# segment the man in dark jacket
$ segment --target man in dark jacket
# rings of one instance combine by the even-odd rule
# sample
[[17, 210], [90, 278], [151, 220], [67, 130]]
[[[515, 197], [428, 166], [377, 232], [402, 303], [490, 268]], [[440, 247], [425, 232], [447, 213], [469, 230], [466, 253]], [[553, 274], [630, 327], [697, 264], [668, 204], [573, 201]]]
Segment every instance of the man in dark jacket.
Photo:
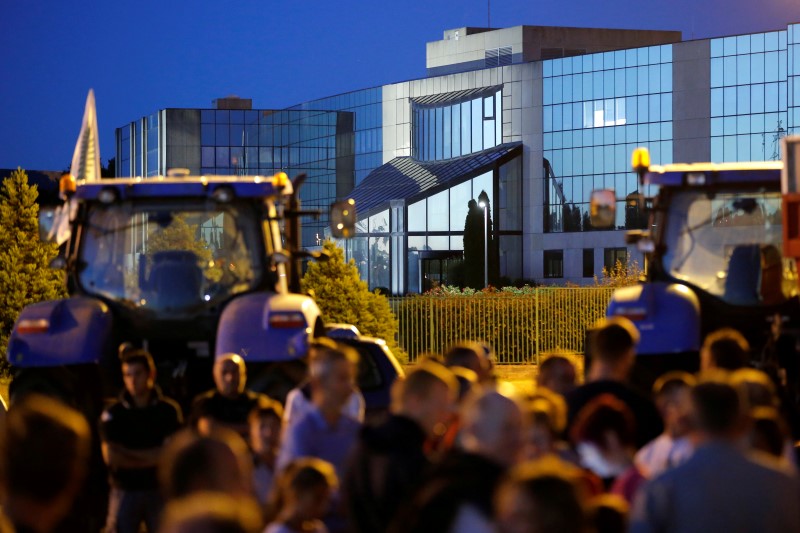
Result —
[[207, 434], [211, 431], [211, 427], [215, 424], [231, 429], [247, 440], [249, 429], [247, 421], [249, 413], [259, 403], [269, 399], [266, 395], [254, 392], [246, 389], [247, 372], [244, 360], [238, 354], [228, 353], [217, 357], [213, 370], [213, 375], [216, 387], [196, 397], [193, 402], [190, 421], [202, 434]]
[[436, 533], [444, 531], [455, 533], [480, 533], [494, 531], [492, 524], [494, 492], [507, 468], [515, 464], [522, 450], [522, 414], [519, 405], [513, 400], [493, 390], [489, 390], [468, 399], [462, 411], [461, 449], [451, 450], [441, 462], [432, 467], [430, 475], [425, 478], [423, 485], [413, 498], [408, 512], [397, 516], [389, 531], [400, 533]]
[[361, 533], [379, 533], [386, 530], [390, 522], [415, 491], [430, 464], [424, 452], [425, 439], [445, 432], [445, 422], [451, 416], [458, 389], [456, 379], [450, 371], [438, 363], [426, 362], [408, 374], [405, 380], [395, 383], [392, 413], [386, 422], [376, 427], [365, 427], [360, 434], [344, 484], [345, 495], [352, 532]]
[[151, 354], [143, 350], [135, 350], [124, 353], [122, 361], [124, 388], [118, 401], [104, 411], [100, 422], [103, 456], [109, 468], [111, 487], [106, 532], [138, 532], [142, 521], [146, 523], [148, 531], [156, 531], [163, 503], [157, 481], [157, 464], [166, 441], [182, 426], [182, 415], [180, 409], [174, 401], [163, 396], [155, 384], [156, 370]]
[[606, 320], [592, 332], [589, 339], [593, 361], [585, 384], [569, 392], [565, 397], [568, 407], [568, 434], [582, 408], [595, 398], [603, 394], [610, 394], [622, 401], [632, 412], [635, 420], [636, 446], [640, 448], [661, 434], [663, 430], [660, 414], [651, 400], [631, 387], [629, 379], [635, 360], [639, 334], [634, 324], [625, 317], [613, 317]]

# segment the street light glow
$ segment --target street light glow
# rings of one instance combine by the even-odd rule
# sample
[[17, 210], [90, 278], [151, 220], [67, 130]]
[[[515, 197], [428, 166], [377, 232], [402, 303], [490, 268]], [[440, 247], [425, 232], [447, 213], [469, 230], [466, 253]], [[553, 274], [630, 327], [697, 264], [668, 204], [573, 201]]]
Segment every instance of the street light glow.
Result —
[[478, 204], [480, 207], [485, 209], [487, 207], [485, 202], [481, 201]]

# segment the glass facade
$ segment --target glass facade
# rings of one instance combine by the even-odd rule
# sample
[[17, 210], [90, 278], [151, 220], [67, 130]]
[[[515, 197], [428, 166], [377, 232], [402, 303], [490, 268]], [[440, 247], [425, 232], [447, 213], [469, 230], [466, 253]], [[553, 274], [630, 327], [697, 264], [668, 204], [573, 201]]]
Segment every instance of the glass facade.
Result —
[[[325, 213], [331, 203], [347, 194], [352, 187], [353, 175], [353, 113], [326, 111], [204, 109], [200, 110], [166, 110], [148, 116], [117, 130], [118, 147], [121, 163], [117, 175], [134, 175], [153, 176], [166, 174], [167, 170], [161, 162], [160, 148], [165, 145], [171, 152], [170, 167], [189, 168], [191, 172], [206, 175], [271, 175], [282, 170], [292, 177], [304, 172], [309, 176], [300, 194], [304, 207], [321, 209]], [[303, 246], [316, 246], [324, 236], [327, 221], [324, 215], [318, 220], [303, 221]], [[164, 116], [171, 117], [162, 128], [159, 119]], [[347, 184], [347, 192], [336, 187], [342, 183]]]
[[[292, 177], [305, 172], [309, 177], [300, 192], [304, 207], [325, 210], [337, 199], [337, 180], [352, 181], [352, 114], [325, 111], [271, 110], [201, 110], [201, 173], [223, 175], [271, 175], [282, 170]], [[323, 216], [318, 220], [304, 220], [302, 241], [305, 246], [316, 246], [324, 236], [327, 220]]]
[[416, 102], [412, 104], [412, 157], [418, 160], [429, 161], [449, 159], [484, 150], [502, 144], [502, 90], [498, 89], [472, 98], [457, 98], [442, 104], [421, 104]]
[[788, 71], [788, 86], [787, 90], [788, 98], [788, 131], [793, 134], [800, 134], [800, 24], [793, 24], [788, 27], [787, 35], [788, 47], [787, 53]]
[[644, 146], [650, 149], [652, 164], [672, 163], [672, 44], [579, 56], [543, 61], [543, 144], [545, 161], [544, 224], [545, 232], [587, 231], [591, 229], [588, 214], [590, 196], [592, 189], [613, 188], [621, 199], [618, 206], [616, 226], [620, 229], [637, 226], [641, 218], [625, 210], [625, 198], [639, 193], [637, 178], [629, 171], [630, 155], [635, 147]]
[[[494, 242], [494, 253], [497, 257], [500, 275], [512, 279], [522, 278], [522, 157], [517, 156], [474, 177], [407, 203], [401, 200], [372, 216], [365, 216], [357, 222], [356, 236], [345, 243], [346, 258], [355, 260], [363, 279], [368, 281], [370, 289], [385, 288], [393, 293], [420, 292], [431, 286], [426, 285], [423, 259], [434, 258], [441, 264], [454, 265], [453, 261], [460, 260], [464, 247], [464, 232], [470, 201], [485, 193], [489, 200], [490, 220]], [[448, 272], [441, 272], [437, 282], [448, 283]]]
[[[711, 69], [711, 161], [726, 162], [761, 160], [776, 160], [780, 158], [780, 138], [798, 127], [796, 108], [792, 108], [791, 121], [789, 110], [789, 70], [791, 66], [796, 75], [800, 70], [790, 63], [787, 31], [771, 32], [712, 39], [710, 43]], [[790, 29], [796, 39], [796, 26]], [[797, 98], [792, 98], [797, 106]]]
[[353, 151], [355, 155], [354, 177], [355, 181], [354, 185], [358, 185], [369, 173], [383, 163], [382, 110], [382, 87], [377, 87], [342, 94], [307, 102], [291, 107], [290, 110], [305, 110], [344, 111], [351, 112], [354, 118], [353, 129]]

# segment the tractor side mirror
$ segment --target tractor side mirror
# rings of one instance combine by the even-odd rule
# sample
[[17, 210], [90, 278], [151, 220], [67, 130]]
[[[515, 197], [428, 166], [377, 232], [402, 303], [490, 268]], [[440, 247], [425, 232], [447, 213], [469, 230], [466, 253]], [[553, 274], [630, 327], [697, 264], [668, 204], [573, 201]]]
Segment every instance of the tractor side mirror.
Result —
[[40, 206], [38, 220], [39, 239], [43, 242], [55, 242], [54, 235], [51, 234], [55, 221], [55, 216], [56, 206]]
[[329, 216], [331, 233], [333, 237], [339, 239], [352, 237], [355, 233], [356, 217], [355, 201], [351, 199], [336, 202], [331, 205]]
[[593, 190], [590, 199], [590, 220], [593, 227], [597, 229], [611, 229], [614, 227], [616, 212], [616, 198], [615, 191], [611, 189]]

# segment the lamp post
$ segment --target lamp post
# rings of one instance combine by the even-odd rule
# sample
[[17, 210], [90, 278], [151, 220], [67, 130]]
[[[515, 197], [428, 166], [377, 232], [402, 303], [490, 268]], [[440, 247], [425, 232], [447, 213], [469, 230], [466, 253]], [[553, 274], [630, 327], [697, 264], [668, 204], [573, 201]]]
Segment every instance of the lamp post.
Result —
[[483, 209], [484, 215], [484, 281], [484, 287], [488, 287], [488, 206], [486, 202], [480, 201], [479, 206]]

